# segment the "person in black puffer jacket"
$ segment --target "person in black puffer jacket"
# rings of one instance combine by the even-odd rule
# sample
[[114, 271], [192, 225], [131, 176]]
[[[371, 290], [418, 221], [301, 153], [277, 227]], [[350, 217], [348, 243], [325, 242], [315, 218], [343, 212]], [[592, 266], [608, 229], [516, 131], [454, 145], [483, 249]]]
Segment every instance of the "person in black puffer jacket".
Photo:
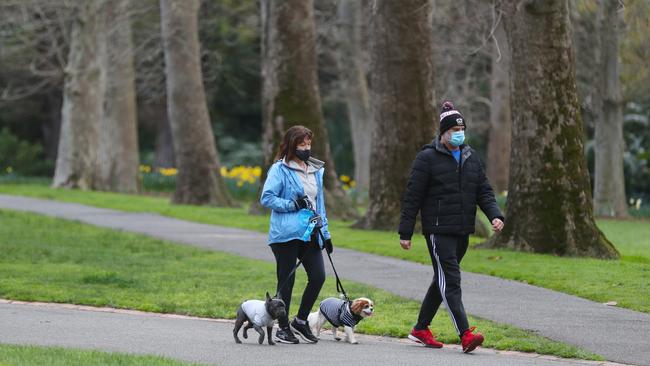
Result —
[[417, 323], [411, 332], [409, 338], [426, 346], [436, 348], [442, 347], [442, 343], [436, 341], [428, 327], [441, 303], [444, 302], [461, 341], [464, 352], [470, 352], [483, 343], [483, 335], [474, 332], [469, 326], [462, 302], [460, 283], [460, 263], [468, 247], [469, 236], [474, 230], [477, 204], [492, 223], [493, 230], [500, 231], [504, 224], [504, 218], [497, 204], [482, 163], [473, 149], [463, 143], [466, 121], [450, 102], [444, 102], [440, 118], [440, 136], [431, 143], [423, 147], [414, 160], [403, 201], [399, 228], [400, 244], [406, 250], [410, 249], [417, 213], [421, 214], [422, 230], [426, 240], [434, 269], [434, 278], [423, 301]]

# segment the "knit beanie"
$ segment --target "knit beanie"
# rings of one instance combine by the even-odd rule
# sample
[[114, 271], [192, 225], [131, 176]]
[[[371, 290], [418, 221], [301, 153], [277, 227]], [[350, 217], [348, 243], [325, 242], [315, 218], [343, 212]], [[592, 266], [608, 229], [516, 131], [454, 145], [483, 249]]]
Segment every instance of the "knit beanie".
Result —
[[466, 127], [465, 120], [462, 116], [459, 111], [455, 110], [453, 104], [449, 101], [445, 101], [442, 106], [442, 111], [440, 115], [440, 130], [439, 134], [441, 136], [448, 130], [455, 126], [461, 126]]

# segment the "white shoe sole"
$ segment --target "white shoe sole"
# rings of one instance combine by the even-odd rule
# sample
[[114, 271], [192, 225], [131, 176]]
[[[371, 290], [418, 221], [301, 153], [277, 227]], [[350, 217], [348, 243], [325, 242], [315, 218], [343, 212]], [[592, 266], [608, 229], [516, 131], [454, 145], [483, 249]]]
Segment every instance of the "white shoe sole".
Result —
[[442, 348], [440, 347], [434, 347], [430, 345], [426, 344], [414, 336], [410, 334], [408, 335], [408, 339], [409, 339], [424, 346], [428, 348]]
[[292, 324], [290, 324], [290, 327], [294, 334], [294, 335], [298, 335], [304, 342], [309, 343], [317, 343], [317, 341], [314, 341], [310, 340], [304, 336], [304, 335], [295, 328], [294, 328]]
[[423, 342], [419, 340], [419, 339], [414, 336], [410, 334], [408, 335], [408, 339], [409, 339], [417, 343], [423, 344]]
[[297, 344], [300, 342], [296, 343], [292, 342], [279, 338], [276, 336], [274, 336], [274, 341], [279, 342], [277, 343], [290, 344]]

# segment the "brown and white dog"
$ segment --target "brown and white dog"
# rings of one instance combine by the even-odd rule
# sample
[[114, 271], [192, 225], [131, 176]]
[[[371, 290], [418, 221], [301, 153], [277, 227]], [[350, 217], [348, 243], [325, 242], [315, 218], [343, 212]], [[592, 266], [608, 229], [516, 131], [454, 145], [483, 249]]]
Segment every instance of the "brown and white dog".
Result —
[[328, 321], [332, 326], [332, 332], [335, 340], [339, 341], [342, 339], [337, 336], [337, 329], [342, 326], [346, 335], [346, 341], [352, 344], [359, 344], [354, 335], [354, 328], [359, 321], [374, 314], [374, 305], [373, 301], [367, 298], [358, 298], [350, 302], [336, 298], [331, 297], [320, 302], [319, 311], [311, 313], [308, 317], [308, 322], [313, 333], [319, 338], [321, 327]]

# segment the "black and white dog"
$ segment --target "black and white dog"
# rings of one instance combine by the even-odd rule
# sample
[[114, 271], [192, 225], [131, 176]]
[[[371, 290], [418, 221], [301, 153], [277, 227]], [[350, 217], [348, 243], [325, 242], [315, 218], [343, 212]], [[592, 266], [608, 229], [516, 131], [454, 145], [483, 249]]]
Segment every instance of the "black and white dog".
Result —
[[237, 316], [233, 332], [234, 338], [236, 343], [242, 343], [238, 337], [238, 333], [244, 322], [248, 321], [248, 324], [243, 329], [243, 338], [248, 339], [247, 330], [253, 327], [259, 334], [258, 343], [263, 344], [265, 334], [263, 327], [266, 327], [268, 335], [267, 337], [269, 345], [274, 345], [275, 343], [272, 339], [271, 333], [275, 320], [282, 316], [286, 316], [286, 307], [284, 301], [278, 298], [271, 298], [267, 291], [265, 301], [257, 300], [247, 300], [240, 305], [237, 311]]
[[308, 324], [312, 327], [312, 331], [318, 338], [321, 329], [327, 320], [333, 326], [332, 330], [334, 339], [338, 341], [342, 339], [337, 336], [337, 328], [343, 326], [346, 337], [346, 341], [352, 344], [359, 344], [354, 335], [354, 328], [361, 320], [374, 314], [374, 305], [373, 301], [367, 298], [358, 298], [350, 302], [332, 297], [322, 300], [319, 307], [319, 311], [311, 313], [308, 317]]

